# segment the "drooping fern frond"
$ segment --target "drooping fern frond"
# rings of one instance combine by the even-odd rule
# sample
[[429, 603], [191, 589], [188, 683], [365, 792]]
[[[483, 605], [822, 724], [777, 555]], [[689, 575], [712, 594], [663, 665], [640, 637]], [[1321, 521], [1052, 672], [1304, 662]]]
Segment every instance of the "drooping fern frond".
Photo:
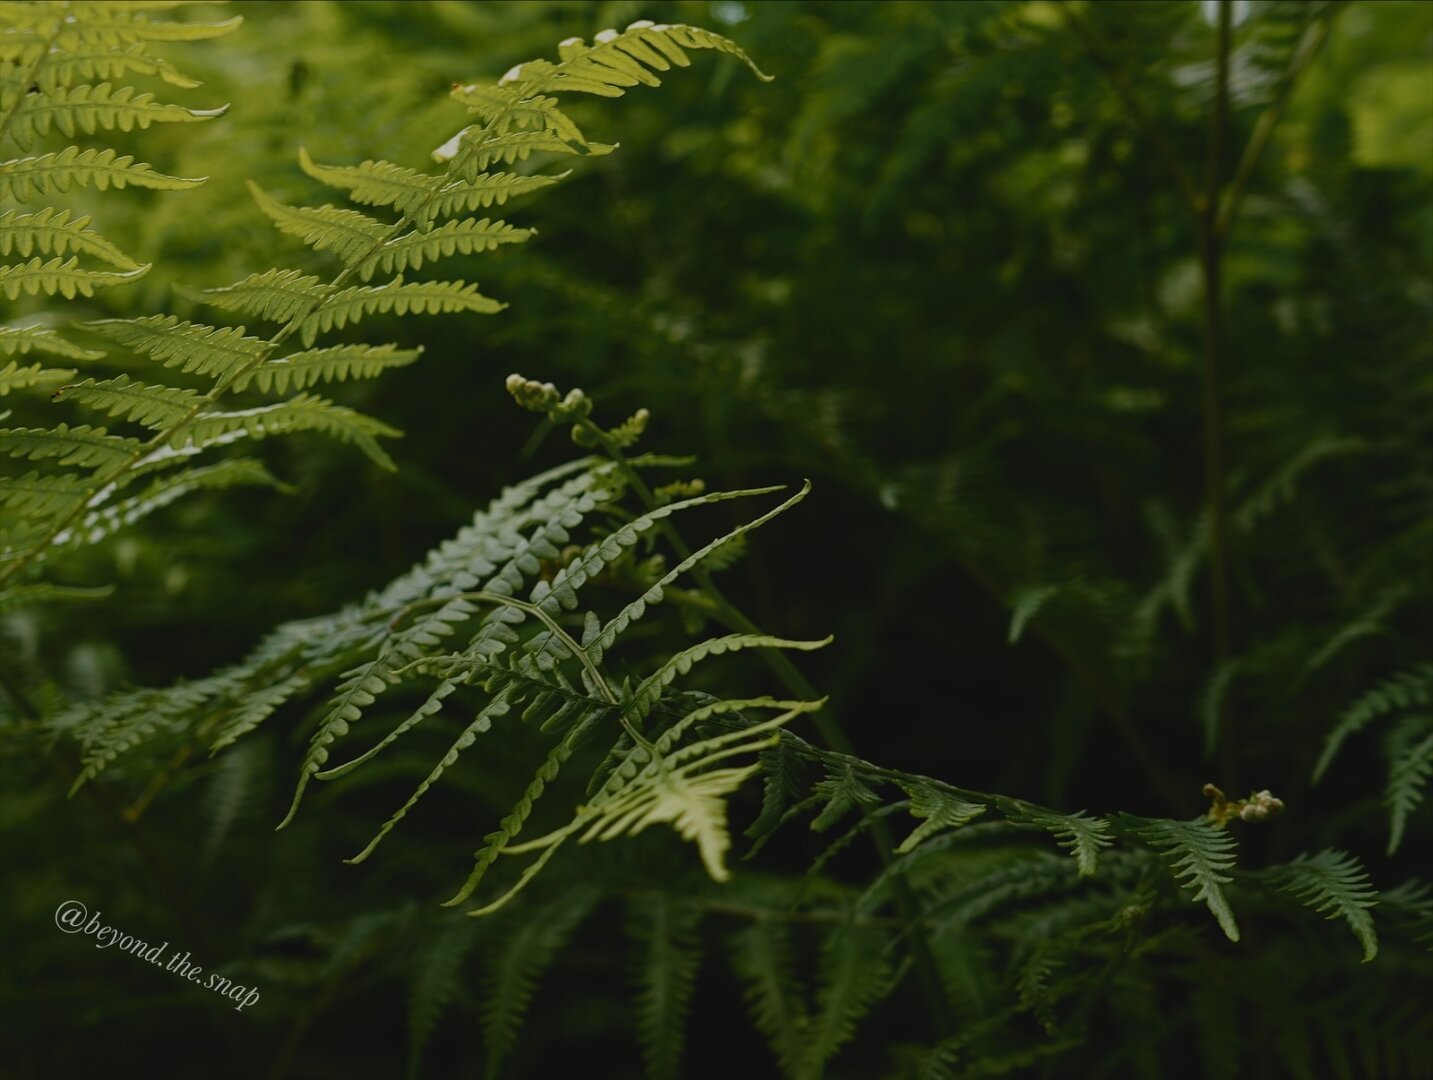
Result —
[[1300, 899], [1302, 903], [1332, 919], [1343, 917], [1362, 945], [1364, 962], [1372, 961], [1378, 952], [1378, 940], [1370, 911], [1378, 902], [1376, 892], [1370, 884], [1367, 874], [1356, 858], [1348, 853], [1330, 849], [1311, 855], [1302, 855], [1286, 865], [1269, 869], [1252, 876]]
[[632, 966], [637, 993], [637, 1030], [648, 1076], [655, 1080], [674, 1080], [681, 1075], [681, 1061], [686, 1019], [701, 957], [698, 929], [703, 913], [702, 907], [659, 892], [655, 897], [635, 899], [628, 907], [628, 927], [634, 955]]
[[1328, 735], [1313, 773], [1314, 783], [1320, 781], [1346, 741], [1376, 720], [1398, 711], [1433, 704], [1433, 663], [1418, 664], [1385, 679], [1364, 694], [1345, 710], [1338, 723]]
[[1230, 941], [1238, 941], [1240, 936], [1233, 913], [1222, 887], [1232, 882], [1235, 841], [1228, 831], [1201, 817], [1188, 821], [1143, 819], [1122, 815], [1134, 832], [1164, 856], [1177, 880], [1194, 889], [1194, 899], [1204, 901]]
[[591, 889], [574, 891], [513, 917], [516, 925], [498, 939], [499, 947], [484, 966], [485, 996], [481, 1016], [489, 1075], [496, 1075], [516, 1039], [518, 1030], [530, 1006], [540, 978], [570, 936], [593, 909], [600, 895]]
[[1433, 773], [1433, 714], [1411, 714], [1403, 717], [1390, 733], [1385, 744], [1388, 773], [1384, 796], [1390, 815], [1390, 830], [1387, 853], [1393, 855], [1401, 845], [1410, 815], [1422, 802]]

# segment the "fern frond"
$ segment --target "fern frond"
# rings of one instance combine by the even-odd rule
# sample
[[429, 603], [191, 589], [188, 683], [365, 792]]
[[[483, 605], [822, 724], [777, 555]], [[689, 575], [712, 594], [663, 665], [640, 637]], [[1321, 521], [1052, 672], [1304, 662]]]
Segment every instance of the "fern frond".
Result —
[[376, 441], [377, 437], [397, 437], [401, 432], [373, 418], [314, 395], [301, 394], [285, 401], [241, 410], [222, 412], [201, 412], [171, 440], [171, 445], [182, 447], [190, 445], [201, 447], [220, 441], [236, 432], [255, 439], [302, 431], [319, 431], [341, 441], [356, 444], [378, 467], [393, 472], [397, 467]]
[[844, 769], [815, 784], [813, 793], [826, 803], [812, 822], [810, 827], [815, 831], [825, 831], [853, 810], [865, 806], [872, 806], [881, 803], [880, 797], [862, 782], [848, 764]]
[[903, 788], [910, 797], [909, 811], [912, 816], [923, 820], [895, 850], [897, 854], [905, 854], [939, 831], [963, 826], [986, 811], [986, 806], [969, 802], [927, 784], [913, 783]]
[[45, 476], [33, 471], [19, 477], [0, 477], [0, 506], [8, 506], [33, 517], [55, 517], [68, 513], [84, 500], [87, 489], [83, 478], [73, 474]]
[[57, 369], [47, 368], [41, 363], [28, 364], [22, 367], [18, 361], [10, 361], [0, 371], [0, 398], [12, 392], [39, 387], [48, 387], [65, 382], [76, 374], [75, 369]]
[[409, 1034], [409, 1077], [419, 1077], [423, 1052], [437, 1026], [440, 1016], [459, 989], [461, 971], [468, 954], [477, 941], [474, 925], [468, 919], [445, 919], [431, 935], [423, 947], [415, 950], [409, 986], [408, 1030]]
[[448, 177], [426, 173], [380, 160], [368, 160], [357, 166], [334, 166], [315, 163], [302, 147], [299, 153], [300, 167], [311, 177], [336, 188], [347, 190], [352, 201], [371, 206], [388, 206], [424, 225], [436, 218], [505, 204], [508, 199], [553, 185], [568, 175], [522, 175], [499, 172], [479, 175], [471, 182], [451, 181]]
[[183, 89], [196, 89], [201, 83], [185, 75], [164, 59], [150, 54], [145, 42], [136, 42], [124, 47], [87, 46], [51, 55], [36, 75], [35, 82], [42, 90], [76, 83], [82, 80], [104, 80], [117, 79], [131, 72], [145, 76], [158, 77], [168, 84]]
[[265, 351], [267, 344], [259, 339], [245, 336], [244, 326], [217, 328], [180, 320], [173, 316], [145, 316], [140, 318], [100, 320], [87, 323], [87, 327], [164, 365], [185, 371], [220, 378], [250, 363]]
[[1328, 849], [1313, 855], [1301, 855], [1288, 864], [1251, 875], [1299, 898], [1303, 904], [1326, 915], [1328, 919], [1344, 918], [1364, 948], [1364, 963], [1373, 960], [1378, 953], [1378, 941], [1370, 911], [1378, 902], [1378, 892], [1370, 885], [1366, 871], [1355, 857], [1343, 851]]
[[527, 159], [534, 153], [569, 155], [604, 156], [616, 149], [615, 145], [591, 142], [575, 143], [565, 141], [555, 134], [545, 131], [511, 131], [503, 135], [491, 136], [482, 128], [468, 128], [432, 153], [434, 160], [448, 165], [449, 174], [472, 184], [494, 164], [510, 165]]
[[143, 276], [151, 269], [148, 263], [126, 271], [101, 271], [80, 268], [77, 255], [67, 259], [57, 256], [47, 261], [38, 255], [25, 263], [0, 266], [0, 291], [11, 300], [16, 300], [23, 293], [34, 296], [42, 293], [73, 298], [77, 295], [93, 296], [95, 289], [129, 283]]
[[155, 123], [198, 122], [216, 118], [227, 112], [227, 105], [215, 109], [201, 110], [156, 101], [153, 93], [139, 93], [132, 87], [115, 88], [108, 83], [72, 87], [56, 86], [41, 93], [27, 94], [14, 114], [7, 134], [22, 151], [29, 151], [37, 140], [55, 127], [67, 137], [116, 129], [127, 132], [136, 128], [144, 129]]
[[206, 178], [170, 176], [113, 149], [82, 149], [72, 146], [60, 151], [0, 162], [0, 197], [24, 203], [39, 195], [92, 186], [99, 190], [135, 186], [158, 190], [181, 190], [200, 186]]
[[0, 453], [37, 460], [54, 458], [55, 464], [98, 468], [123, 462], [135, 453], [141, 445], [138, 440], [109, 435], [104, 428], [93, 428], [82, 425], [72, 427], [60, 422], [54, 429], [0, 429]]
[[1401, 844], [1410, 814], [1422, 803], [1428, 783], [1433, 779], [1433, 716], [1416, 714], [1404, 717], [1389, 736], [1386, 747], [1388, 776], [1383, 799], [1390, 811], [1390, 833], [1386, 854], [1393, 855]]
[[255, 201], [281, 232], [296, 237], [316, 250], [331, 251], [347, 265], [353, 265], [382, 244], [389, 234], [390, 226], [357, 211], [327, 205], [317, 208], [288, 206], [273, 198], [252, 181], [248, 181], [248, 188]]
[[305, 315], [330, 295], [332, 290], [317, 277], [294, 270], [274, 269], [250, 275], [233, 285], [187, 292], [182, 289], [178, 291], [208, 305], [278, 323], [288, 323]]
[[828, 1063], [840, 1048], [854, 1036], [856, 1025], [882, 995], [889, 977], [888, 958], [889, 934], [880, 927], [853, 923], [840, 927], [823, 945], [817, 994], [817, 1005], [799, 1074], [813, 1079], [823, 1075]]
[[1102, 818], [1092, 818], [1081, 812], [1058, 814], [1035, 809], [1027, 804], [1021, 804], [1018, 809], [1007, 814], [1012, 821], [1034, 825], [1045, 830], [1055, 836], [1059, 845], [1070, 851], [1075, 856], [1080, 876], [1092, 876], [1097, 872], [1099, 852], [1113, 842], [1108, 821]]
[[402, 215], [409, 216], [430, 201], [445, 184], [445, 178], [380, 160], [367, 160], [356, 166], [334, 166], [315, 163], [304, 147], [299, 149], [299, 165], [306, 174], [321, 182], [347, 191], [352, 201], [371, 206], [391, 206]]
[[560, 63], [536, 61], [516, 66], [503, 77], [499, 86], [511, 86], [525, 97], [538, 93], [580, 92], [616, 98], [635, 85], [659, 86], [661, 82], [653, 71], [668, 71], [672, 66], [685, 67], [691, 64], [683, 49], [715, 50], [741, 59], [761, 81], [771, 81], [737, 45], [722, 36], [692, 26], [657, 24], [645, 20], [632, 23], [625, 31], [606, 30], [596, 35], [590, 47], [581, 38], [570, 38], [559, 45]]
[[1124, 819], [1133, 820], [1135, 833], [1166, 858], [1176, 879], [1195, 890], [1194, 898], [1205, 902], [1230, 941], [1238, 941], [1240, 935], [1233, 913], [1221, 888], [1232, 881], [1235, 841], [1228, 831], [1215, 825], [1204, 817], [1186, 821], [1166, 819], [1143, 819], [1121, 814]]
[[87, 17], [66, 22], [55, 38], [56, 45], [67, 51], [99, 45], [115, 48], [128, 46], [138, 42], [162, 41], [167, 42], [190, 42], [213, 39], [230, 33], [243, 23], [243, 16], [237, 16], [215, 23], [159, 21], [135, 11], [125, 10], [123, 4], [108, 5], [102, 1], [88, 5]]
[[190, 469], [157, 479], [135, 496], [90, 511], [71, 529], [58, 533], [53, 542], [57, 547], [81, 541], [90, 544], [96, 544], [187, 495], [200, 490], [220, 490], [243, 485], [268, 487], [281, 491], [290, 490], [269, 472], [262, 462], [254, 459], [232, 458], [207, 466]]
[[596, 905], [596, 891], [581, 888], [564, 893], [558, 900], [526, 910], [520, 923], [497, 937], [499, 948], [484, 965], [486, 996], [481, 1015], [484, 1041], [487, 1049], [487, 1074], [496, 1076], [513, 1044], [518, 1030], [530, 1006], [539, 979], [570, 936]]
[[373, 255], [357, 264], [357, 269], [363, 280], [369, 280], [380, 269], [388, 274], [420, 269], [425, 263], [456, 254], [468, 255], [492, 250], [506, 244], [523, 242], [536, 233], [533, 229], [516, 227], [504, 222], [484, 218], [455, 220], [429, 230], [409, 232], [388, 241]]
[[481, 174], [469, 181], [460, 180], [443, 186], [426, 208], [421, 208], [416, 219], [422, 224], [437, 218], [504, 205], [509, 199], [554, 185], [570, 175], [570, 171], [554, 174], [517, 174], [499, 171]]
[[64, 387], [55, 393], [55, 398], [74, 401], [113, 417], [119, 417], [161, 431], [186, 417], [200, 403], [199, 395], [193, 390], [139, 383], [124, 374], [105, 380], [88, 379]]
[[365, 345], [340, 345], [309, 350], [267, 360], [234, 380], [233, 389], [240, 392], [253, 383], [263, 392], [285, 393], [291, 389], [302, 390], [319, 382], [371, 378], [390, 368], [405, 366], [416, 361], [423, 351], [422, 346], [408, 349], [388, 344], [375, 346]]
[[687, 1013], [701, 956], [697, 932], [703, 909], [662, 892], [653, 897], [635, 900], [628, 905], [628, 929], [635, 957], [633, 968], [637, 990], [637, 1031], [648, 1076], [654, 1080], [674, 1080], [681, 1075], [681, 1059]]
[[64, 255], [71, 252], [92, 255], [108, 262], [122, 270], [135, 270], [141, 266], [98, 233], [88, 228], [89, 216], [73, 217], [70, 210], [56, 212], [52, 207], [32, 213], [22, 213], [16, 208], [0, 214], [0, 255], [8, 255], [13, 251], [28, 258], [34, 250], [42, 254]]
[[733, 968], [745, 986], [745, 997], [755, 1025], [766, 1037], [785, 1077], [799, 1077], [804, 1058], [805, 1039], [809, 1023], [805, 996], [797, 976], [789, 928], [778, 922], [764, 918], [731, 937], [730, 957]]
[[1346, 740], [1359, 732], [1375, 720], [1398, 710], [1433, 704], [1433, 663], [1419, 663], [1384, 680], [1365, 693], [1344, 712], [1335, 728], [1328, 735], [1313, 773], [1313, 780], [1316, 784], [1322, 777]]
[[52, 329], [42, 325], [27, 325], [23, 326], [0, 326], [0, 354], [11, 355], [26, 355], [36, 352], [79, 360], [96, 360], [103, 356], [102, 352], [84, 348], [68, 341]]
[[312, 345], [318, 333], [357, 322], [368, 314], [393, 312], [399, 315], [451, 313], [468, 311], [491, 315], [502, 310], [508, 305], [478, 293], [478, 284], [466, 284], [460, 281], [406, 283], [400, 275], [380, 286], [352, 286], [326, 297], [323, 304], [302, 320], [299, 333], [306, 347]]

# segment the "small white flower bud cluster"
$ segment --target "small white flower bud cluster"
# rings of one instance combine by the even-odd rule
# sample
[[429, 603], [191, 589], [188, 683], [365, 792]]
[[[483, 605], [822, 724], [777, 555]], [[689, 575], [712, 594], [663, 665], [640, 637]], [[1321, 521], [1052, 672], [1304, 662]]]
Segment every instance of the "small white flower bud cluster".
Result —
[[1246, 821], [1264, 821], [1278, 815], [1284, 808], [1283, 801], [1272, 795], [1272, 793], [1266, 789], [1255, 793], [1246, 800], [1238, 812], [1240, 819]]

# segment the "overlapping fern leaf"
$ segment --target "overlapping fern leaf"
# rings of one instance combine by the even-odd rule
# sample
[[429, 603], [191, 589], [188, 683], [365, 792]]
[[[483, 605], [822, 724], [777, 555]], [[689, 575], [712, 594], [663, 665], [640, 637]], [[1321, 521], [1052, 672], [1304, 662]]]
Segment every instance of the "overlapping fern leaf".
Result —
[[[0, 293], [12, 308], [0, 323], [0, 397], [52, 392], [104, 353], [75, 338], [52, 303], [93, 297], [98, 290], [131, 283], [152, 269], [92, 228], [92, 215], [69, 206], [48, 205], [51, 196], [79, 188], [140, 187], [162, 190], [192, 189], [204, 179], [166, 175], [113, 145], [52, 145], [57, 137], [110, 142], [116, 135], [156, 124], [204, 122], [222, 115], [228, 106], [202, 110], [160, 100], [153, 91], [127, 84], [132, 75], [158, 82], [162, 89], [191, 89], [199, 85], [153, 51], [167, 43], [197, 41], [226, 34], [242, 21], [239, 16], [219, 22], [178, 21], [153, 15], [154, 4], [115, 2], [17, 2], [6, 5], [0, 44], [0, 216]], [[108, 534], [91, 477], [111, 474], [139, 456], [139, 443], [87, 424], [0, 429], [5, 456], [41, 462], [39, 468], [0, 477], [0, 500], [8, 508], [0, 532], [0, 584], [45, 547]], [[109, 502], [107, 520], [131, 519], [155, 505], [151, 495]], [[55, 474], [51, 467], [89, 470]]]
[[[91, 321], [86, 329], [155, 364], [154, 377], [91, 377], [72, 383], [73, 369], [50, 373], [12, 361], [0, 370], [0, 391], [29, 386], [59, 387], [54, 396], [138, 430], [131, 437], [84, 425], [50, 428], [46, 444], [29, 428], [5, 444], [11, 456], [41, 460], [42, 468], [0, 482], [0, 498], [21, 520], [3, 536], [0, 586], [29, 572], [56, 549], [102, 538], [193, 488], [242, 481], [275, 482], [257, 461], [197, 468], [196, 457], [209, 450], [295, 432], [320, 432], [355, 445], [382, 469], [395, 467], [378, 440], [400, 432], [309, 390], [320, 383], [369, 378], [417, 359], [419, 349], [318, 340], [377, 314], [497, 313], [505, 306], [468, 281], [424, 277], [440, 259], [478, 254], [527, 240], [534, 230], [473, 214], [562, 179], [513, 168], [535, 155], [604, 155], [614, 147], [587, 140], [553, 95], [567, 91], [618, 97], [632, 86], [660, 84], [656, 72], [690, 64], [685, 50], [716, 50], [750, 60], [729, 40], [696, 28], [636, 23], [623, 32], [604, 31], [591, 47], [569, 39], [558, 62], [536, 61], [513, 71], [497, 86], [461, 86], [452, 94], [476, 119], [434, 156], [441, 167], [431, 173], [379, 160], [352, 166], [322, 164], [301, 153], [302, 170], [365, 208], [292, 206], [250, 184], [258, 208], [284, 233], [338, 262], [328, 278], [283, 267], [254, 273], [238, 282], [196, 294], [209, 309], [244, 318], [246, 325], [211, 324], [161, 315]], [[73, 80], [136, 69], [184, 85], [183, 77], [143, 52], [147, 41], [210, 37], [234, 25], [150, 21], [141, 4], [17, 4], [19, 29], [5, 43], [5, 136], [23, 151], [52, 130], [73, 134], [211, 117], [223, 110], [197, 111], [159, 103], [148, 93]], [[0, 269], [0, 290], [8, 296], [41, 293], [71, 298], [146, 272], [88, 227], [88, 219], [45, 209], [1, 218], [3, 252], [31, 258]], [[72, 149], [0, 163], [0, 185], [17, 199], [85, 184], [136, 183], [172, 188], [198, 182], [162, 176], [112, 151]], [[98, 355], [40, 326], [24, 325], [0, 331], [0, 347], [21, 356], [42, 350], [83, 359]], [[160, 366], [196, 378], [171, 386]], [[89, 49], [83, 62], [63, 52], [71, 46]], [[112, 264], [103, 270], [85, 268], [80, 257]], [[54, 464], [87, 470], [55, 473]]]

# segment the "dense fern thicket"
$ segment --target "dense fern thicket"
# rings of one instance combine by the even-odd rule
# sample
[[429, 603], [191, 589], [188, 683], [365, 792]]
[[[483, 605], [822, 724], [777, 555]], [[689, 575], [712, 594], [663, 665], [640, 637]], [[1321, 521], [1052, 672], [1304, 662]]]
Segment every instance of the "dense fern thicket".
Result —
[[[1433, 756], [1433, 6], [1412, 2], [523, 3], [75, 3], [0, 8], [0, 831], [5, 856], [0, 1071], [10, 1075], [549, 1077], [579, 1053], [604, 1077], [1433, 1077], [1429, 785]], [[249, 1008], [54, 921], [70, 898], [110, 925], [258, 991]]]

